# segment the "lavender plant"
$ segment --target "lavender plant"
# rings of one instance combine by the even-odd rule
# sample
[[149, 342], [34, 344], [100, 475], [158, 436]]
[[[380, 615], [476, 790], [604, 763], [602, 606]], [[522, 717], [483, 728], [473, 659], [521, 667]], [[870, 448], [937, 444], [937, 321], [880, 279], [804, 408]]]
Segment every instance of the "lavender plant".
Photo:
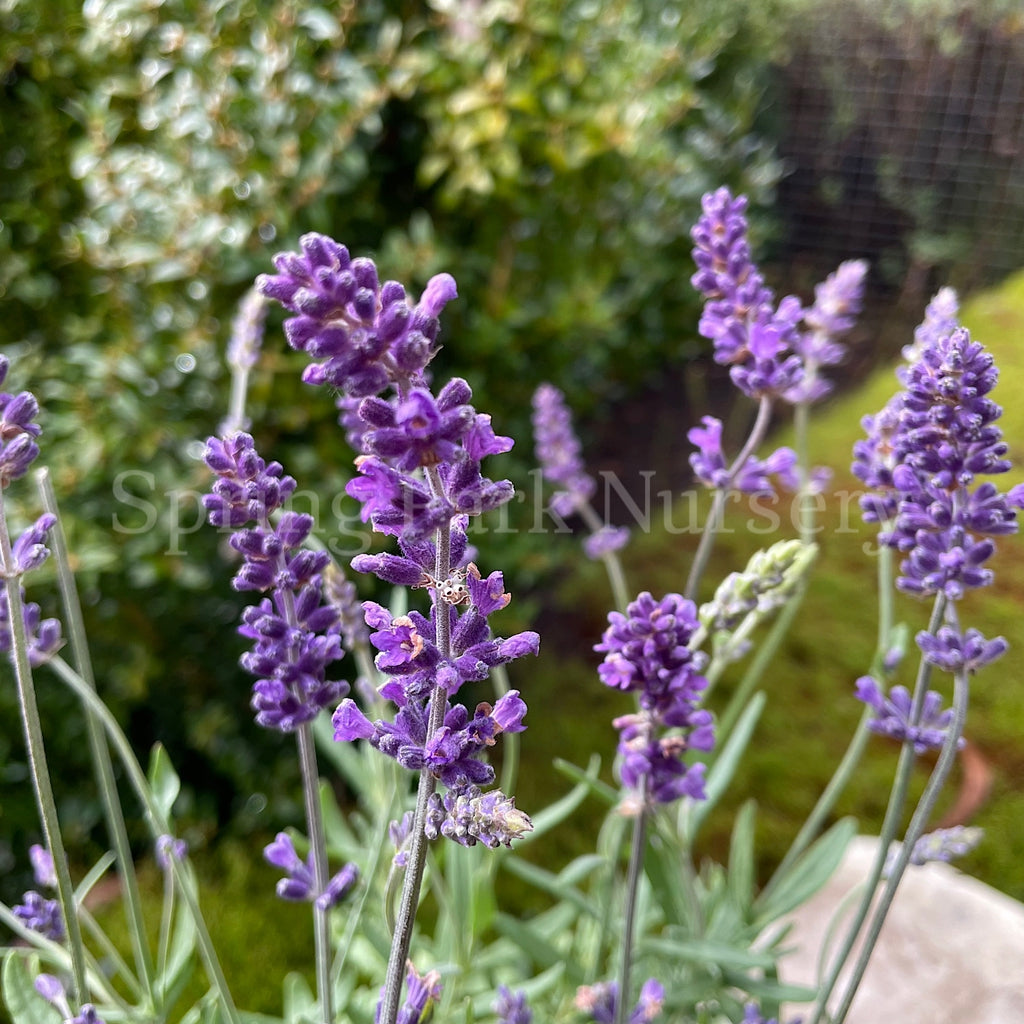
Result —
[[[723, 189], [707, 195], [695, 230], [695, 286], [706, 300], [700, 329], [739, 390], [755, 403], [749, 434], [730, 456], [721, 422], [709, 416], [688, 432], [694, 476], [710, 493], [704, 527], [680, 592], [631, 596], [620, 554], [630, 534], [602, 520], [590, 503], [595, 489], [562, 394], [546, 384], [533, 402], [537, 451], [556, 515], [583, 519], [586, 554], [605, 563], [615, 607], [595, 648], [598, 681], [623, 695], [613, 787], [598, 766], [559, 766], [577, 784], [560, 802], [528, 812], [514, 803], [515, 737], [525, 729], [526, 702], [507, 682], [506, 667], [540, 650], [538, 633], [494, 634], [509, 601], [503, 569], [476, 566], [469, 524], [513, 498], [512, 483], [485, 475], [484, 461], [512, 449], [459, 377], [434, 385], [442, 310], [458, 296], [450, 274], [435, 275], [417, 301], [396, 281], [381, 282], [376, 265], [322, 234], [305, 235], [245, 299], [229, 355], [235, 383], [222, 437], [209, 437], [203, 459], [215, 478], [203, 505], [239, 560], [231, 585], [254, 599], [240, 620], [256, 725], [296, 738], [305, 813], [304, 831], [282, 831], [264, 848], [282, 901], [311, 905], [316, 991], [296, 977], [286, 984], [282, 1022], [420, 1024], [432, 1015], [452, 1021], [751, 1024], [778, 1024], [783, 1002], [811, 1004], [809, 1022], [843, 1022], [897, 885], [908, 865], [957, 856], [979, 838], [972, 831], [924, 834], [928, 819], [962, 738], [969, 676], [1006, 653], [1006, 642], [960, 626], [959, 603], [992, 581], [993, 538], [1014, 533], [1024, 485], [1005, 493], [979, 477], [1009, 468], [990, 393], [997, 377], [992, 358], [958, 325], [952, 293], [937, 295], [898, 375], [901, 388], [856, 448], [854, 472], [865, 483], [864, 518], [879, 527], [880, 626], [876, 658], [851, 695], [866, 705], [850, 747], [784, 859], [763, 887], [755, 878], [755, 805], [748, 801], [734, 819], [728, 866], [695, 863], [697, 835], [733, 779], [767, 698], [759, 684], [800, 604], [813, 561], [814, 501], [826, 477], [806, 462], [810, 410], [831, 388], [823, 372], [843, 357], [839, 339], [858, 311], [867, 266], [849, 261], [818, 287], [812, 306], [772, 295], [751, 257], [743, 199]], [[0, 395], [0, 551], [6, 583], [0, 614], [0, 642], [14, 666], [45, 844], [32, 850], [37, 886], [0, 917], [27, 947], [4, 950], [3, 993], [15, 1024], [60, 1017], [71, 1022], [242, 1020], [202, 914], [188, 846], [174, 831], [178, 776], [160, 747], [144, 772], [120, 727], [96, 692], [56, 504], [45, 476], [39, 479], [45, 512], [12, 543], [3, 496], [39, 455], [38, 403], [25, 392]], [[319, 537], [315, 517], [291, 507], [298, 484], [244, 432], [246, 377], [258, 361], [267, 299], [285, 307], [287, 343], [309, 360], [302, 379], [332, 391], [357, 467], [347, 487], [365, 522], [397, 546], [359, 553], [349, 567], [392, 588], [387, 599], [358, 602], [356, 585]], [[874, 869], [852, 924], [814, 990], [780, 983], [784, 918], [826, 883], [856, 828], [849, 819], [824, 827], [872, 732], [899, 741], [901, 753]], [[32, 671], [44, 664], [81, 699], [113, 847], [73, 888], [48, 772]], [[777, 541], [710, 589], [704, 579], [730, 496], [776, 498], [782, 488], [796, 493], [799, 537]], [[152, 950], [113, 773], [115, 757], [143, 809], [164, 886], [156, 951]], [[555, 872], [521, 857], [517, 850], [558, 825], [589, 795], [607, 806], [594, 851]], [[894, 683], [905, 646], [892, 612], [890, 574], [893, 553], [901, 554], [897, 589], [934, 602], [913, 690]], [[84, 896], [116, 864], [131, 938], [131, 963], [86, 912]], [[21, 579], [44, 563], [52, 547], [57, 555], [66, 629], [24, 599]], [[497, 910], [494, 886], [498, 867], [552, 896], [549, 908], [525, 921]], [[914, 758], [937, 748], [938, 762], [906, 829], [900, 834]], [[793, 406], [796, 444], [759, 456], [771, 418]], [[177, 1002], [194, 960], [203, 965], [208, 989], [183, 1012]], [[717, 681], [746, 659], [749, 665], [723, 708], [714, 700]], [[343, 811], [321, 773], [320, 757], [355, 796]], [[863, 929], [864, 942], [845, 990], [834, 998], [837, 977]], [[954, 675], [952, 708], [930, 686], [935, 669]], [[417, 918], [427, 895], [436, 910], [431, 928]], [[505, 742], [500, 781], [489, 755]]]

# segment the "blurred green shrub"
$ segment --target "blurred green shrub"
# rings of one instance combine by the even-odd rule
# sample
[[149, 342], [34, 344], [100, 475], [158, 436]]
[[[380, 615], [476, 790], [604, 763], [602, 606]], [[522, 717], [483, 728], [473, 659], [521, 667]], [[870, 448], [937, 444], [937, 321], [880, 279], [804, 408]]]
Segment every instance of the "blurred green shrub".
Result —
[[[668, 3], [645, 0], [436, 0], [430, 5], [392, 0], [312, 4], [302, 0], [0, 0], [0, 161], [0, 348], [17, 358], [17, 386], [32, 386], [44, 405], [44, 459], [52, 465], [82, 575], [100, 682], [141, 743], [160, 738], [172, 749], [184, 778], [202, 786], [194, 818], [205, 822], [251, 811], [271, 828], [293, 789], [289, 775], [265, 770], [274, 750], [250, 723], [232, 635], [238, 612], [213, 532], [201, 528], [196, 495], [206, 486], [195, 442], [216, 428], [227, 403], [223, 351], [235, 304], [254, 276], [305, 230], [322, 230], [377, 258], [396, 278], [422, 282], [442, 267], [457, 275], [461, 296], [444, 325], [448, 366], [463, 368], [502, 432], [516, 432], [528, 460], [528, 397], [540, 379], [555, 380], [583, 412], [660, 374], [665, 361], [697, 357], [688, 234], [702, 192], [724, 182], [766, 204], [779, 170], [755, 123], [775, 33], [770, 4], [749, 12], [726, 0]], [[327, 502], [341, 492], [350, 464], [328, 397], [304, 389], [274, 322], [249, 408], [262, 446]], [[7, 698], [0, 700], [4, 770], [0, 783], [0, 858], [8, 868], [36, 830], [20, 789], [18, 733]], [[73, 761], [77, 745], [54, 706], [49, 723], [55, 759]], [[61, 794], [65, 810], [87, 833], [91, 814], [86, 787]], [[263, 796], [243, 806], [258, 773]]]

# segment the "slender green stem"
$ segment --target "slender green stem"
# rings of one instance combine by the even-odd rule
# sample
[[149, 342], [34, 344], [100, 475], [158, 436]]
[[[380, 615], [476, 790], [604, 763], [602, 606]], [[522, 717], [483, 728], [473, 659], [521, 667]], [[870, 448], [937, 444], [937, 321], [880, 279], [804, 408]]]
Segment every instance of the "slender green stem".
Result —
[[[827, 1004], [843, 967], [848, 959], [871, 908], [872, 899], [883, 873], [889, 846], [895, 837], [903, 811], [916, 756], [913, 743], [905, 740], [901, 749], [890, 797], [879, 838], [878, 849], [870, 872], [865, 882], [864, 895], [826, 979], [821, 985], [808, 1024], [819, 1024], [826, 1011]], [[930, 664], [922, 657], [920, 662], [912, 700], [910, 722], [918, 722], [931, 673]], [[933, 634], [942, 620], [947, 600], [941, 595], [935, 601], [928, 629]]]
[[[874, 712], [866, 706], [839, 765], [798, 834], [762, 892], [762, 897], [767, 896], [781, 880], [792, 864], [812, 842], [854, 773], [870, 736], [868, 724]], [[877, 642], [871, 669], [872, 674], [882, 677], [885, 657], [890, 646], [893, 627], [892, 577], [893, 567], [893, 550], [884, 546], [879, 549], [877, 570], [879, 611]]]
[[729, 469], [727, 481], [722, 487], [715, 490], [711, 509], [705, 523], [684, 592], [686, 598], [695, 600], [699, 584], [712, 550], [717, 533], [720, 529], [726, 500], [736, 477], [763, 439], [769, 425], [772, 405], [770, 399], [766, 397], [760, 400], [757, 417], [745, 444]]
[[618, 998], [616, 1008], [615, 1024], [625, 1024], [627, 1017], [627, 1007], [630, 1001], [630, 988], [638, 895], [646, 842], [647, 812], [646, 808], [649, 780], [645, 774], [641, 781], [640, 806], [634, 818], [623, 917], [622, 946], [618, 982]]
[[83, 905], [79, 904], [78, 911], [83, 928], [102, 949], [102, 953], [113, 967], [116, 974], [120, 976], [132, 990], [135, 999], [143, 1001], [145, 996], [141, 985], [115, 946], [89, 911]]
[[[396, 1024], [425, 866], [428, 843], [425, 828], [429, 804], [436, 787], [436, 778], [428, 766], [420, 771], [411, 843], [395, 930], [393, 934], [380, 1017], [381, 1024]], [[450, 522], [444, 522], [436, 531], [435, 579], [442, 582], [448, 579], [451, 569]], [[449, 657], [451, 640], [450, 633], [449, 607], [435, 592], [435, 643], [442, 659]], [[447, 694], [443, 686], [435, 686], [430, 698], [426, 736], [431, 737], [442, 724], [447, 705]], [[435, 467], [427, 467], [426, 474], [434, 493], [442, 493], [443, 486]]]
[[[175, 886], [172, 872], [168, 870], [163, 872], [163, 893], [158, 941], [158, 955], [157, 960], [159, 976], [163, 978], [166, 974], [169, 955], [173, 920]], [[169, 851], [167, 856], [174, 856], [173, 851]]]
[[[615, 605], [620, 612], [625, 613], [630, 600], [629, 592], [623, 566], [617, 552], [609, 551], [601, 555], [609, 581]], [[588, 500], [578, 507], [578, 511], [587, 527], [593, 533], [598, 533], [605, 525]]]
[[[102, 728], [93, 715], [86, 710], [86, 718], [91, 754], [108, 830], [115, 852], [125, 895], [124, 907], [137, 973], [150, 1000], [154, 1000], [153, 964], [146, 936], [142, 904], [135, 868], [110, 756]], [[44, 508], [58, 518], [49, 536], [55, 559], [73, 665], [78, 674], [91, 689], [96, 689], [81, 607], [74, 575], [71, 569], [67, 545], [49, 472], [45, 468], [36, 473], [35, 480]]]
[[44, 743], [28, 652], [28, 644], [23, 617], [24, 608], [21, 593], [21, 573], [16, 570], [7, 521], [4, 491], [0, 487], [0, 557], [6, 588], [9, 627], [11, 632], [13, 662], [29, 767], [47, 848], [52, 856], [57, 882], [57, 889], [70, 951], [73, 983], [72, 1001], [77, 1007], [88, 1000], [85, 967], [85, 952], [74, 899], [74, 893], [46, 759]]
[[[319, 797], [319, 778], [313, 738], [309, 723], [303, 723], [298, 730], [298, 743], [308, 835], [312, 854], [315, 890], [317, 896], [327, 891], [328, 877], [326, 839]], [[314, 900], [314, 938], [317, 982], [322, 1020], [327, 1024], [333, 1022], [333, 1004], [331, 978], [331, 956], [328, 908], [320, 908]]]
[[937, 761], [910, 823], [881, 895], [875, 907], [860, 951], [850, 978], [833, 1020], [833, 1024], [843, 1024], [864, 974], [900, 881], [918, 840], [924, 832], [939, 795], [953, 767], [966, 718], [969, 690], [965, 671], [961, 670], [954, 675], [953, 717]]
[[801, 584], [795, 590], [779, 613], [763, 643], [759, 645], [749, 666], [719, 719], [716, 730], [716, 749], [721, 750], [725, 739], [731, 731], [764, 673], [773, 662], [777, 651], [783, 642], [800, 607], [806, 588]]
[[[169, 823], [153, 799], [148, 782], [127, 738], [116, 719], [97, 694], [62, 658], [56, 656], [47, 663], [60, 678], [85, 704], [102, 725], [125, 769], [130, 783], [145, 810], [154, 841], [163, 835], [172, 835]], [[201, 912], [183, 864], [172, 855], [170, 861], [176, 883], [195, 927], [200, 952], [209, 980], [221, 1001], [230, 1024], [242, 1024], [229, 989], [207, 926]]]

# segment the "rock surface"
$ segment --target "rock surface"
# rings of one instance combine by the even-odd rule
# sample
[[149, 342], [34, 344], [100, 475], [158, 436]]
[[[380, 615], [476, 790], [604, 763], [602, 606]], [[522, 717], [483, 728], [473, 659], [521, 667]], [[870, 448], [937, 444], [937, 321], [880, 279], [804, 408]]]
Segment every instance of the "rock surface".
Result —
[[[946, 864], [935, 863], [907, 869], [870, 964], [847, 1018], [847, 1024], [1024, 1024], [1024, 905]], [[779, 965], [782, 981], [813, 986], [816, 979], [818, 951], [828, 932], [833, 914], [848, 893], [865, 878], [877, 848], [877, 839], [859, 836], [851, 845], [841, 865], [825, 889], [793, 916], [794, 931], [787, 937], [787, 945], [796, 950]], [[800, 1007], [792, 1007], [789, 1017], [799, 1014]], [[843, 918], [848, 921], [853, 911], [848, 908]], [[844, 974], [836, 990], [843, 991]]]

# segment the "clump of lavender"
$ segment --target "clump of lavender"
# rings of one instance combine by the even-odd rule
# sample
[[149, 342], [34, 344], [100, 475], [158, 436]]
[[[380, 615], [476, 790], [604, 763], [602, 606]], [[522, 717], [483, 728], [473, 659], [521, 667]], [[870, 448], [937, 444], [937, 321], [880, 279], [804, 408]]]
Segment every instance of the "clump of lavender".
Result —
[[595, 650], [606, 654], [598, 672], [606, 685], [636, 693], [640, 710], [614, 720], [619, 731], [620, 777], [630, 793], [624, 808], [637, 814], [646, 804], [669, 803], [681, 798], [704, 799], [703, 764], [686, 765], [684, 759], [689, 749], [708, 751], [715, 745], [711, 713], [699, 706], [706, 679], [700, 674], [705, 656], [693, 653], [688, 646], [699, 626], [695, 604], [674, 593], [657, 602], [649, 593], [642, 593], [628, 608], [626, 614], [610, 612], [609, 625]]

